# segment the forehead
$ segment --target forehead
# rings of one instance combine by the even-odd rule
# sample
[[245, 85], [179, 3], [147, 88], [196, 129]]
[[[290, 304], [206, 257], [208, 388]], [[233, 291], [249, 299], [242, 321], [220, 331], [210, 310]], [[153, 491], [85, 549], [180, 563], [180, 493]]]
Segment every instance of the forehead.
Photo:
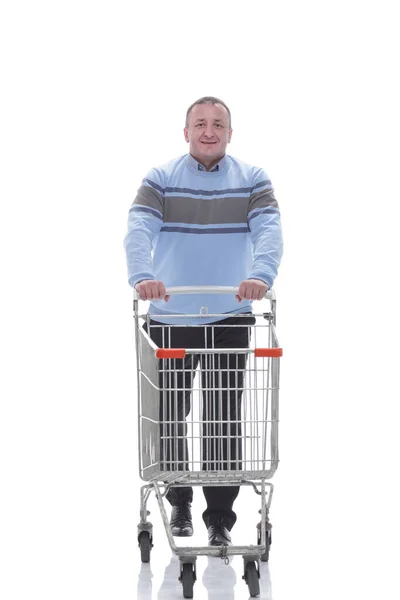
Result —
[[228, 124], [229, 120], [229, 115], [226, 109], [222, 105], [218, 104], [199, 104], [194, 106], [191, 112], [190, 117], [190, 122], [194, 122], [199, 119], [208, 119], [213, 120], [218, 119], [224, 123]]

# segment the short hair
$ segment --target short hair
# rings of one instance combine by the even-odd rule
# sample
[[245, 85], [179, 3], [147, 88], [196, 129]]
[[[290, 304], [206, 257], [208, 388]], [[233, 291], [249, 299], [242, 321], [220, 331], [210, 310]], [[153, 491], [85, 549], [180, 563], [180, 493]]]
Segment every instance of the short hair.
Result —
[[221, 100], [216, 97], [210, 96], [205, 96], [195, 101], [187, 110], [186, 117], [185, 126], [188, 127], [190, 114], [195, 105], [202, 104], [220, 104], [227, 110], [229, 117], [229, 127], [231, 130], [231, 113], [227, 105]]

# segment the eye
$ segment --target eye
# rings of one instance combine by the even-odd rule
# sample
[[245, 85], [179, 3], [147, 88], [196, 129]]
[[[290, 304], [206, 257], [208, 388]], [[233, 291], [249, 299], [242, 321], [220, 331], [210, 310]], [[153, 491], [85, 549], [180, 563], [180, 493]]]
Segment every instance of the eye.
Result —
[[204, 126], [204, 123], [200, 123], [196, 125], [196, 127], [200, 127]]

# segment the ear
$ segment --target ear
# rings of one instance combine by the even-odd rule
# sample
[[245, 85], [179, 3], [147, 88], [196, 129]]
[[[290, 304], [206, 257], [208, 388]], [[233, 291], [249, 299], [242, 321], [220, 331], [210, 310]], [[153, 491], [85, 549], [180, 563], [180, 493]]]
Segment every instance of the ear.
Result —
[[234, 130], [230, 129], [228, 139], [228, 143], [232, 142], [231, 141], [231, 139], [233, 131]]
[[188, 129], [185, 126], [184, 130], [184, 134], [185, 140], [188, 144], [189, 142]]

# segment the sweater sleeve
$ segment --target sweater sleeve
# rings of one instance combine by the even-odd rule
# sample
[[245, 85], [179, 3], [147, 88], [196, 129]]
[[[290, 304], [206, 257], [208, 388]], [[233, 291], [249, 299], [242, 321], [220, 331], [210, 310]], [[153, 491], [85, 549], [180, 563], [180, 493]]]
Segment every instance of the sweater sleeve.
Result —
[[279, 207], [274, 195], [274, 191], [270, 180], [263, 169], [257, 170], [252, 192], [250, 196], [248, 214], [248, 222], [253, 248], [253, 258], [252, 271], [249, 278], [262, 280], [271, 288], [276, 277], [282, 256], [283, 246]]
[[152, 169], [143, 180], [141, 185], [129, 211], [128, 220], [128, 230], [124, 240], [128, 272], [128, 283], [133, 287], [143, 279], [155, 279], [153, 271], [152, 254], [155, 241], [163, 223], [164, 193], [161, 175], [158, 170]]

